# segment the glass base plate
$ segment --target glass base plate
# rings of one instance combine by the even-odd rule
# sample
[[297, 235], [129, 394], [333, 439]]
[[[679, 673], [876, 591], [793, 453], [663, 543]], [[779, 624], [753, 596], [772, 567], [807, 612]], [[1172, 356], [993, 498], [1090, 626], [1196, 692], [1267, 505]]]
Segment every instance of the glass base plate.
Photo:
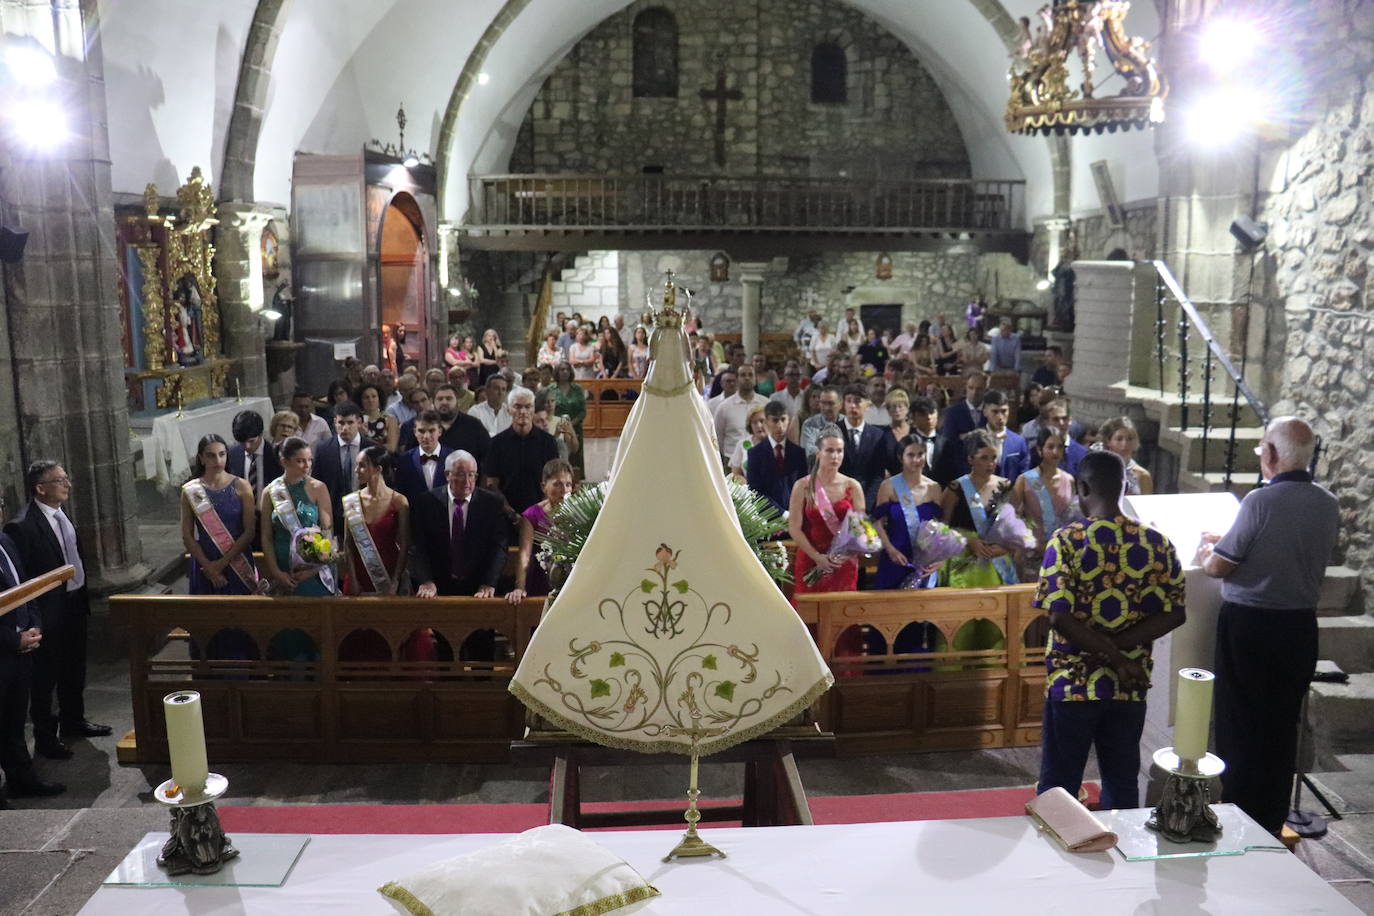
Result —
[[1175, 858], [1240, 855], [1252, 850], [1273, 850], [1287, 852], [1281, 842], [1246, 816], [1234, 804], [1212, 804], [1211, 808], [1219, 820], [1222, 831], [1215, 841], [1178, 843], [1145, 826], [1152, 813], [1152, 808], [1093, 812], [1098, 819], [1120, 838], [1115, 851], [1128, 861], [1142, 861]]
[[240, 855], [229, 861], [216, 873], [208, 875], [185, 874], [174, 877], [157, 864], [157, 858], [169, 835], [165, 832], [147, 834], [109, 875], [102, 884], [109, 885], [157, 887], [180, 886], [243, 886], [280, 887], [310, 839], [309, 835], [273, 834], [230, 834], [230, 841]]

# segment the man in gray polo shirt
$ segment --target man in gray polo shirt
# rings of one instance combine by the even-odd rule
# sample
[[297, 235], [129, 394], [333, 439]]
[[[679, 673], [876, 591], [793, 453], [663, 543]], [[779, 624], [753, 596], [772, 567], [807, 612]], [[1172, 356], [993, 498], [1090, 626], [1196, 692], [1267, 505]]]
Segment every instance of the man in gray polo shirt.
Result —
[[1234, 803], [1277, 836], [1287, 816], [1295, 764], [1298, 718], [1317, 660], [1316, 602], [1337, 536], [1339, 519], [1337, 498], [1313, 482], [1308, 470], [1315, 448], [1315, 435], [1307, 422], [1287, 415], [1270, 421], [1257, 451], [1267, 485], [1246, 495], [1232, 529], [1223, 537], [1205, 533], [1197, 560], [1207, 575], [1223, 580], [1215, 662], [1216, 750], [1226, 763], [1221, 801]]

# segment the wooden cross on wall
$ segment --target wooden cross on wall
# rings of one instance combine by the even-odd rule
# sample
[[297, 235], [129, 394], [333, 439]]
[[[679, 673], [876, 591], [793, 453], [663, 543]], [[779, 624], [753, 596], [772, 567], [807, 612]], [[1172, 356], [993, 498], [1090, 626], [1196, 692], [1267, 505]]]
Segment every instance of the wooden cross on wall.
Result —
[[715, 102], [715, 139], [714, 152], [716, 165], [722, 167], [726, 164], [725, 132], [728, 101], [742, 101], [743, 95], [739, 89], [726, 89], [726, 75], [723, 69], [718, 71], [715, 89], [702, 89], [698, 92], [705, 103]]

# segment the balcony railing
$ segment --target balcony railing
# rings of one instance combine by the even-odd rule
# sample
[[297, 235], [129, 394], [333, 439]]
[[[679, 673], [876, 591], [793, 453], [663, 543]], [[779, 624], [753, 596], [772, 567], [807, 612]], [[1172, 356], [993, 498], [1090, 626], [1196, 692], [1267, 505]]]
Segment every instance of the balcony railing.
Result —
[[896, 181], [835, 178], [816, 179], [769, 177], [737, 178], [655, 175], [525, 175], [470, 176], [470, 210], [464, 227], [470, 231], [536, 229], [575, 231], [637, 230], [644, 231], [834, 232], [877, 233], [930, 232], [1012, 233], [1024, 231], [1024, 182], [1011, 180], [916, 180]]

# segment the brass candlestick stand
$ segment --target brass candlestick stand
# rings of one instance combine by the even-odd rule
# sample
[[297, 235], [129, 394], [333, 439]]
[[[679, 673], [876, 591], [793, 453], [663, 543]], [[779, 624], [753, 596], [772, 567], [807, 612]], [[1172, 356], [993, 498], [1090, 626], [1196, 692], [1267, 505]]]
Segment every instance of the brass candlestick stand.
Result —
[[689, 787], [687, 793], [689, 804], [684, 816], [688, 827], [682, 839], [661, 861], [669, 862], [677, 858], [692, 858], [718, 856], [723, 859], [727, 855], [701, 838], [697, 832], [696, 826], [702, 817], [696, 803], [701, 793], [698, 784], [699, 755], [698, 744], [700, 739], [724, 733], [725, 728], [703, 728], [695, 724], [690, 728], [667, 727], [663, 733], [670, 735], [688, 735], [691, 741]]
[[223, 831], [213, 802], [227, 791], [227, 779], [220, 774], [210, 773], [203, 791], [189, 796], [172, 780], [165, 781], [153, 792], [156, 800], [172, 809], [171, 836], [164, 845], [157, 862], [171, 877], [189, 873], [204, 875], [217, 873], [227, 862], [240, 855]]
[[1173, 842], [1214, 842], [1222, 831], [1218, 818], [1210, 806], [1209, 780], [1220, 776], [1225, 769], [1224, 761], [1209, 752], [1197, 759], [1179, 757], [1172, 747], [1166, 747], [1153, 754], [1153, 762], [1168, 774], [1160, 801], [1145, 824]]

